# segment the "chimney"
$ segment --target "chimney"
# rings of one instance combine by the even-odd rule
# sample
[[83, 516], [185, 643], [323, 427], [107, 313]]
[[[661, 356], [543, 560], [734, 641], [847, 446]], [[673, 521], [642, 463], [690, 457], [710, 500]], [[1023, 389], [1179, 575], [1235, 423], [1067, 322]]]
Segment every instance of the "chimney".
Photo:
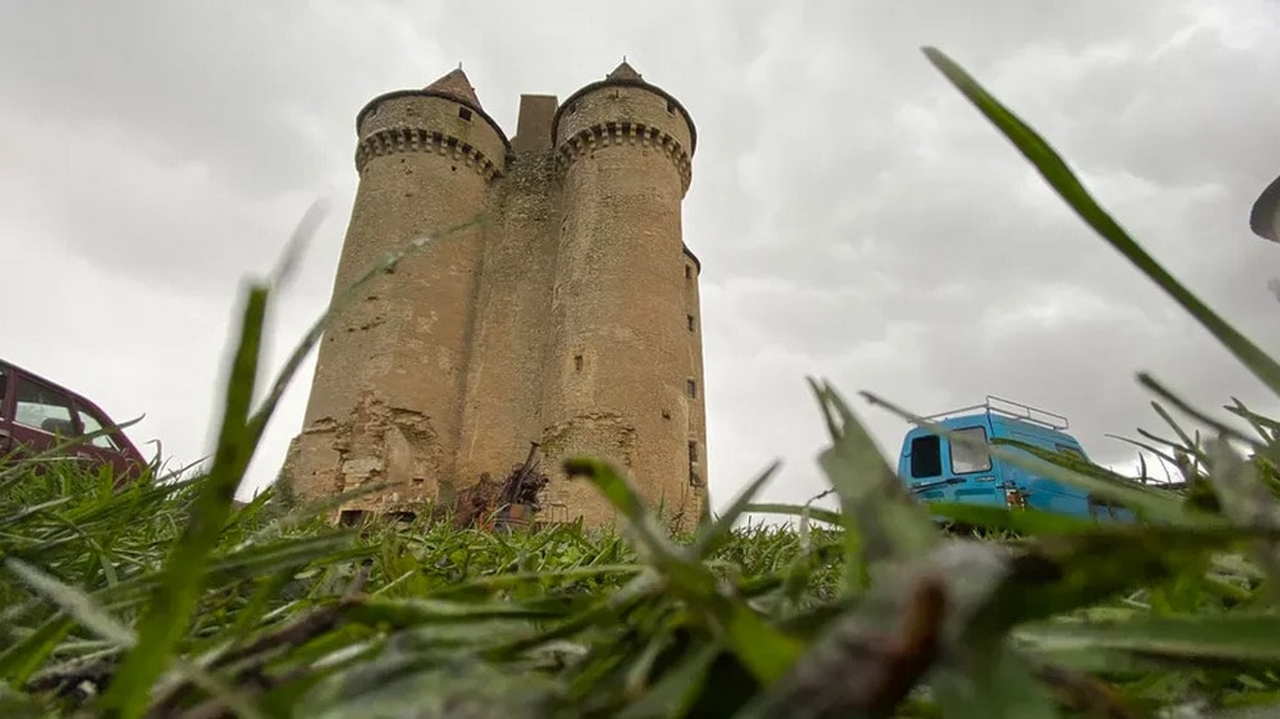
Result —
[[551, 135], [553, 119], [558, 105], [557, 96], [521, 94], [516, 135], [512, 143], [513, 150], [518, 153], [531, 152], [545, 152], [551, 150], [553, 139]]

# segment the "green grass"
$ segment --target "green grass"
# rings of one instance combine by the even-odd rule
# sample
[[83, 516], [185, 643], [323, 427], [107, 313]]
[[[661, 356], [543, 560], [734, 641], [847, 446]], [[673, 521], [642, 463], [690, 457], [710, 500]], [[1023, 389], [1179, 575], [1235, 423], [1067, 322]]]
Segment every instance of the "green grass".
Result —
[[[212, 463], [189, 478], [150, 477], [117, 491], [111, 477], [52, 460], [0, 465], [0, 716], [487, 717], [1125, 717], [1280, 703], [1280, 423], [1234, 400], [1222, 410], [1253, 428], [1246, 436], [1144, 375], [1140, 380], [1160, 401], [1152, 405], [1174, 440], [1147, 431], [1139, 445], [1183, 466], [1189, 484], [1183, 493], [1153, 491], [1071, 458], [993, 445], [992, 453], [1125, 504], [1145, 519], [1133, 525], [1102, 525], [1038, 513], [956, 505], [920, 506], [909, 498], [846, 401], [825, 381], [811, 385], [831, 439], [820, 460], [840, 510], [752, 502], [773, 471], [755, 478], [725, 512], [690, 536], [673, 537], [611, 466], [585, 457], [566, 464], [578, 481], [593, 483], [627, 519], [619, 534], [567, 525], [507, 533], [457, 529], [448, 522], [380, 523], [337, 529], [317, 518], [331, 515], [335, 500], [307, 506], [267, 492], [246, 506], [231, 500], [284, 388], [321, 333], [323, 319], [310, 331], [259, 406], [253, 406], [263, 317], [316, 215], [310, 212], [275, 277], [247, 288]], [[1052, 148], [947, 58], [931, 49], [928, 57], [1014, 144], [1098, 233], [1183, 306], [1268, 386], [1280, 391], [1279, 365], [1168, 274], [1093, 200]], [[929, 517], [945, 516], [971, 529], [944, 532]], [[749, 510], [787, 523], [739, 523]], [[866, 393], [873, 404], [910, 416], [887, 401]], [[369, 276], [399, 261], [388, 256]]]

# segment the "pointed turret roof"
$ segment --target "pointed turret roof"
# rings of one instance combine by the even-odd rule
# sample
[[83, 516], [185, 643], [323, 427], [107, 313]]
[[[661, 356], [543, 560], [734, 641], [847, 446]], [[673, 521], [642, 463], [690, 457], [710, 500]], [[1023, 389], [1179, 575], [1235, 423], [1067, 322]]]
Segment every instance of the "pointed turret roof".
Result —
[[457, 100], [480, 109], [480, 103], [474, 89], [466, 75], [459, 66], [425, 87], [425, 90], [452, 97]]
[[624, 57], [623, 61], [611, 72], [606, 76], [606, 80], [631, 80], [640, 81], [644, 78], [628, 63]]
[[474, 88], [460, 65], [421, 89], [398, 90], [382, 94], [369, 101], [357, 115], [356, 124], [358, 131], [365, 118], [383, 101], [401, 97], [439, 97], [455, 102], [469, 108], [494, 130], [509, 152], [511, 144], [505, 133], [493, 118], [487, 114], [480, 104]]
[[624, 56], [622, 62], [601, 80], [586, 85], [569, 96], [557, 109], [552, 122], [552, 133], [555, 138], [560, 119], [566, 110], [574, 105], [574, 101], [585, 94], [610, 86], [626, 86], [642, 88], [663, 98], [669, 103], [668, 110], [678, 110], [687, 123], [690, 134], [690, 143], [689, 154], [693, 155], [697, 142], [697, 132], [690, 114], [677, 99], [662, 89], [644, 80], [641, 74], [632, 67]]

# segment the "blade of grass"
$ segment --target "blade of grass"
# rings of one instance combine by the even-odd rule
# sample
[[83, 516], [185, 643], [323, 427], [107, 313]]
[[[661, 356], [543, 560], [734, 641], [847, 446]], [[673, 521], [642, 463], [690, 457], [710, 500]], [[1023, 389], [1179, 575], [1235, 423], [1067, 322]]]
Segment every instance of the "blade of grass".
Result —
[[1124, 650], [1151, 656], [1182, 659], [1280, 662], [1280, 617], [1269, 615], [1196, 615], [1172, 617], [1142, 617], [1113, 624], [1095, 624], [1076, 622], [1058, 622], [1028, 625], [1015, 630], [1015, 637], [1042, 650], [1088, 649]]
[[1136, 242], [1124, 230], [1093, 198], [1058, 154], [1043, 138], [989, 93], [960, 66], [936, 48], [928, 47], [922, 49], [931, 63], [993, 124], [1009, 139], [1036, 168], [1048, 183], [1088, 225], [1184, 308], [1256, 376], [1276, 394], [1280, 396], [1280, 364], [1222, 318], [1179, 282]]
[[187, 527], [166, 562], [163, 579], [156, 589], [142, 622], [138, 643], [126, 656], [103, 698], [103, 707], [112, 714], [128, 719], [139, 716], [146, 708], [151, 687], [171, 661], [177, 643], [185, 631], [199, 595], [209, 555], [230, 512], [235, 492], [252, 451], [247, 423], [257, 369], [268, 296], [268, 288], [256, 284], [246, 294], [238, 342], [227, 383], [221, 428], [208, 481], [201, 487]]
[[91, 597], [80, 590], [70, 586], [26, 563], [9, 557], [5, 562], [6, 568], [34, 590], [52, 602], [82, 625], [101, 637], [124, 647], [133, 646], [136, 640], [134, 633], [113, 617]]
[[807, 512], [810, 519], [824, 522], [835, 525], [841, 525], [842, 521], [839, 513], [828, 510], [810, 506], [780, 503], [754, 503], [747, 505], [744, 511], [748, 513], [775, 514], [800, 517]]
[[728, 508], [712, 523], [702, 528], [692, 544], [691, 551], [695, 557], [706, 558], [722, 545], [731, 535], [733, 525], [747, 509], [755, 495], [780, 467], [780, 463], [775, 461], [741, 491]]

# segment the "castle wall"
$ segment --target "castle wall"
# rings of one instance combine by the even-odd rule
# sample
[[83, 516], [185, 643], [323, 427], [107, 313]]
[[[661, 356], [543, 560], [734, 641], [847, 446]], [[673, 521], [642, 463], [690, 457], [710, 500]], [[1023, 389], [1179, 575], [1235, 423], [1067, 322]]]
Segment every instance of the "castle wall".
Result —
[[496, 481], [525, 459], [531, 442], [540, 440], [542, 426], [540, 405], [544, 380], [543, 365], [548, 333], [548, 314], [555, 271], [556, 244], [554, 232], [560, 213], [553, 158], [550, 153], [550, 121], [556, 107], [555, 97], [529, 96], [522, 98], [518, 133], [513, 145], [515, 151], [498, 196], [502, 210], [484, 251], [468, 374], [459, 465], [460, 478], [471, 478], [487, 472]]
[[461, 422], [461, 397], [484, 230], [478, 223], [445, 235], [446, 230], [474, 221], [486, 209], [491, 181], [501, 168], [505, 150], [502, 139], [475, 113], [469, 121], [459, 117], [460, 104], [446, 98], [412, 94], [387, 98], [362, 114], [357, 163], [361, 178], [335, 283], [335, 299], [387, 253], [404, 249], [414, 238], [433, 237], [424, 248], [403, 259], [393, 272], [375, 277], [338, 313], [322, 341], [303, 433], [290, 451], [291, 475], [300, 492], [320, 497], [372, 482], [390, 482], [389, 490], [354, 500], [348, 507], [378, 509], [435, 498], [441, 489], [439, 482], [454, 477]]
[[[688, 443], [691, 416], [700, 415], [701, 379], [691, 375], [680, 207], [688, 181], [689, 128], [661, 96], [631, 86], [606, 86], [572, 99], [560, 115], [556, 139], [562, 170], [563, 219], [559, 228], [557, 268], [551, 303], [551, 335], [545, 369], [543, 451], [555, 471], [548, 494], [552, 520], [582, 516], [589, 525], [614, 521], [613, 511], [590, 485], [565, 478], [558, 465], [567, 455], [588, 454], [608, 459], [630, 472], [648, 501], [688, 527], [697, 518], [697, 490], [689, 484]], [[568, 517], [554, 516], [559, 506]]]

